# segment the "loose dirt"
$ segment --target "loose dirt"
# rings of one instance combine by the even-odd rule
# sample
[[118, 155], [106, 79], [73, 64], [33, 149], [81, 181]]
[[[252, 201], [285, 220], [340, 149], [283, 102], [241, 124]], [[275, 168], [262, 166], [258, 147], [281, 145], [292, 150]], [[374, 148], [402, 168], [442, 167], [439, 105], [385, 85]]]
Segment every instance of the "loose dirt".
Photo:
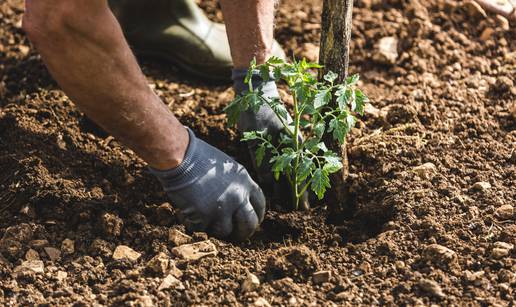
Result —
[[[216, 240], [202, 233], [190, 234], [185, 241], [208, 247], [190, 251], [201, 258], [177, 257], [168, 236], [170, 228], [184, 232], [157, 181], [149, 174], [141, 160], [85, 117], [54, 83], [21, 29], [23, 0], [1, 0], [0, 4], [0, 305], [50, 304], [85, 305], [93, 304], [147, 306], [152, 305], [222, 304], [291, 305], [325, 304], [366, 305], [433, 304], [514, 305], [516, 298], [516, 231], [514, 207], [516, 202], [516, 138], [515, 123], [516, 27], [508, 29], [502, 19], [491, 15], [486, 18], [462, 7], [465, 1], [423, 0], [355, 1], [350, 72], [361, 74], [363, 86], [373, 103], [349, 139], [351, 174], [348, 184], [354, 198], [343, 212], [335, 212], [323, 205], [306, 212], [287, 213], [269, 209], [262, 227], [250, 241], [238, 244]], [[209, 85], [186, 76], [174, 66], [149, 60], [141, 60], [150, 84], [185, 125], [192, 127], [199, 136], [250, 166], [249, 156], [234, 131], [225, 127], [226, 119], [222, 110], [233, 95], [229, 85]], [[316, 60], [320, 26], [321, 1], [285, 0], [278, 6], [276, 36], [288, 54]], [[222, 16], [214, 1], [203, 1], [202, 7], [217, 21]], [[241, 284], [250, 274], [255, 274], [261, 283], [253, 282], [253, 291], [242, 292]], [[315, 283], [311, 275], [317, 271], [330, 271], [329, 280]], [[392, 37], [382, 49], [382, 57], [378, 43], [383, 37]], [[122, 244], [117, 257], [113, 259], [113, 251]]]

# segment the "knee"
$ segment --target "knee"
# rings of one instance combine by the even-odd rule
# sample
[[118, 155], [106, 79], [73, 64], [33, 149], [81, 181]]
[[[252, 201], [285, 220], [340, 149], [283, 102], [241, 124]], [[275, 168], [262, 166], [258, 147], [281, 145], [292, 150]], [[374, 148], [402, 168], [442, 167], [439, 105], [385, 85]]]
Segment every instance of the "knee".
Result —
[[33, 44], [40, 45], [50, 40], [54, 41], [61, 36], [66, 35], [70, 28], [71, 24], [79, 20], [81, 12], [80, 5], [82, 1], [72, 0], [25, 0], [25, 13], [22, 20], [22, 27]]

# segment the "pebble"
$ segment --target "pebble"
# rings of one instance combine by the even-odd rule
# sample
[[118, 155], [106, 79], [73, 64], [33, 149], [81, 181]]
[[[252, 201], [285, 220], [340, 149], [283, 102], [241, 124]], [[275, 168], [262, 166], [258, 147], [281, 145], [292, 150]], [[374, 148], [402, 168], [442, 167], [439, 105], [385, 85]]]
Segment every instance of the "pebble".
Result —
[[487, 18], [487, 15], [484, 9], [476, 2], [471, 0], [472, 1], [468, 1], [464, 4], [469, 16], [476, 18]]
[[168, 234], [168, 238], [171, 243], [175, 246], [179, 246], [193, 242], [193, 238], [189, 236], [176, 229], [170, 229]]
[[162, 275], [166, 273], [169, 267], [169, 258], [165, 253], [161, 252], [160, 253], [153, 257], [147, 264], [147, 268], [148, 270], [157, 274], [161, 274]]
[[501, 15], [496, 15], [495, 17], [497, 24], [502, 30], [506, 31], [510, 30], [510, 24], [508, 20], [508, 19]]
[[117, 260], [126, 259], [132, 262], [133, 262], [139, 259], [141, 255], [141, 253], [135, 251], [129, 247], [124, 245], [121, 245], [117, 246], [112, 256], [114, 260]]
[[268, 301], [264, 298], [262, 297], [260, 297], [254, 301], [253, 306], [260, 307], [269, 307], [271, 306]]
[[416, 167], [412, 169], [414, 173], [418, 176], [423, 179], [431, 179], [437, 172], [435, 164], [431, 163], [432, 162], [428, 162]]
[[187, 244], [176, 247], [172, 249], [172, 253], [177, 256], [186, 260], [190, 260], [192, 261], [200, 259], [204, 257], [211, 256], [217, 256], [218, 252], [215, 245], [209, 240], [198, 242], [191, 244]]
[[123, 220], [120, 218], [115, 214], [110, 213], [106, 212], [101, 216], [100, 221], [101, 228], [105, 235], [107, 236], [111, 236], [116, 237], [120, 236], [123, 226]]
[[63, 254], [68, 255], [70, 255], [74, 253], [75, 251], [75, 243], [73, 240], [69, 239], [64, 239], [62, 242], [61, 246], [61, 250]]
[[68, 276], [67, 272], [62, 271], [58, 271], [56, 274], [56, 279], [61, 282], [67, 278]]
[[49, 243], [48, 240], [33, 240], [29, 242], [29, 246], [37, 250], [40, 250], [47, 246], [48, 246]]
[[60, 259], [61, 257], [61, 251], [58, 249], [51, 247], [45, 247], [44, 250], [47, 255], [51, 261], [56, 261]]
[[159, 225], [164, 226], [169, 226], [173, 224], [175, 220], [175, 217], [173, 208], [170, 203], [166, 202], [156, 208], [156, 214], [158, 222]]
[[169, 274], [164, 278], [162, 282], [158, 288], [158, 291], [162, 291], [163, 290], [172, 288], [180, 290], [184, 290], [185, 288], [181, 281], [172, 275]]
[[17, 266], [14, 270], [15, 273], [24, 271], [28, 270], [32, 271], [36, 273], [43, 273], [44, 271], [44, 265], [43, 261], [39, 260], [26, 260], [28, 261], [23, 261], [21, 265]]
[[514, 246], [512, 244], [504, 242], [494, 242], [494, 247], [491, 252], [492, 257], [496, 259], [501, 259], [510, 255], [510, 253]]
[[476, 182], [472, 187], [473, 189], [481, 191], [485, 191], [484, 192], [490, 189], [491, 189], [491, 184], [489, 182], [485, 182], [481, 181], [480, 182]]
[[479, 40], [485, 41], [491, 38], [491, 37], [495, 32], [495, 30], [493, 28], [487, 27], [482, 32], [479, 38], [481, 39]]
[[321, 284], [329, 281], [332, 275], [330, 270], [324, 270], [322, 271], [315, 272], [312, 276], [312, 279], [314, 284]]
[[248, 273], [245, 280], [242, 283], [241, 288], [243, 292], [250, 292], [256, 290], [260, 285], [260, 281], [257, 276], [251, 273]]
[[33, 249], [29, 249], [26, 253], [25, 255], [25, 259], [29, 261], [34, 260], [40, 260], [40, 257], [38, 252]]
[[423, 252], [423, 256], [426, 260], [436, 264], [448, 264], [453, 263], [457, 261], [457, 256], [456, 252], [444, 246], [437, 244], [432, 244], [427, 246]]
[[514, 208], [512, 205], [508, 204], [509, 205], [504, 205], [496, 209], [495, 214], [496, 217], [501, 220], [508, 220], [513, 218], [514, 216]]
[[438, 298], [443, 298], [445, 295], [442, 290], [442, 289], [438, 283], [432, 280], [426, 279], [421, 279], [418, 284], [423, 291], [429, 294]]
[[395, 64], [398, 57], [397, 44], [398, 46], [398, 38], [391, 36], [387, 37], [384, 37], [379, 40], [376, 47], [376, 52], [373, 56], [373, 59], [378, 62], [384, 64]]

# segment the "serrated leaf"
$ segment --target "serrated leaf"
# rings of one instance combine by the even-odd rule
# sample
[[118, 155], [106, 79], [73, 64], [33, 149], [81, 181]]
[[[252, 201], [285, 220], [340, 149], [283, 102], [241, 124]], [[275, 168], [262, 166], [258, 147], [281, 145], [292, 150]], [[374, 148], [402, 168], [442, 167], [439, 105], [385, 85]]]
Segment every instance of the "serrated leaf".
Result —
[[352, 104], [352, 111], [359, 113], [362, 117], [364, 115], [364, 111], [365, 105], [368, 101], [368, 97], [359, 89], [355, 89], [355, 100], [354, 107]]
[[324, 75], [323, 79], [329, 82], [332, 83], [337, 79], [338, 75], [332, 71], [330, 71], [325, 75]]
[[259, 65], [260, 75], [263, 81], [265, 82], [269, 81], [270, 77], [269, 67], [266, 65]]
[[[273, 169], [274, 172], [282, 172], [289, 166], [293, 159], [295, 159], [296, 155], [294, 152], [287, 152], [275, 157], [270, 162], [274, 162]], [[289, 149], [291, 148], [286, 148]]]
[[331, 187], [330, 186], [329, 178], [327, 173], [321, 169], [316, 169], [313, 174], [312, 178], [311, 187], [312, 191], [314, 191], [319, 199], [323, 198], [327, 188]]
[[318, 147], [317, 146], [319, 142], [319, 140], [315, 138], [312, 138], [304, 142], [304, 148], [313, 153], [317, 152], [318, 151]]
[[276, 56], [271, 56], [267, 61], [267, 63], [274, 65], [278, 65], [286, 63], [285, 62], [284, 60]]
[[355, 75], [350, 76], [346, 79], [346, 83], [348, 86], [352, 86], [356, 85], [356, 84], [359, 80], [359, 75], [357, 74], [353, 74]]
[[314, 108], [318, 109], [323, 106], [329, 103], [331, 99], [331, 93], [330, 89], [325, 89], [316, 93], [314, 100]]
[[298, 182], [302, 182], [307, 179], [311, 172], [311, 171], [315, 166], [314, 162], [310, 159], [306, 157], [304, 157], [301, 162], [298, 168], [297, 173], [297, 178]]
[[346, 124], [345, 124], [340, 120], [337, 118], [335, 118], [330, 121], [329, 125], [329, 129], [332, 133], [333, 138], [339, 142], [342, 145], [344, 141], [347, 133], [348, 132]]
[[343, 166], [341, 162], [340, 158], [333, 156], [325, 156], [324, 159], [325, 159], [325, 163], [323, 167], [323, 170], [327, 172], [329, 174], [334, 173], [339, 171]]
[[265, 155], [265, 149], [266, 149], [264, 144], [261, 144], [257, 149], [255, 155], [256, 164], [258, 167], [261, 166], [263, 159]]
[[270, 106], [276, 114], [278, 114], [281, 119], [286, 120], [288, 119], [288, 112], [286, 108], [280, 100], [279, 98], [273, 98], [269, 103]]
[[242, 96], [238, 96], [227, 106], [224, 109], [227, 115], [228, 119], [228, 125], [230, 126], [234, 126], [238, 120], [239, 117], [242, 110], [241, 101], [242, 103]]
[[248, 131], [243, 133], [242, 141], [250, 141], [255, 140], [259, 138], [258, 132], [256, 131]]
[[321, 139], [324, 133], [325, 129], [325, 125], [324, 121], [319, 121], [321, 122], [316, 123], [313, 129], [314, 133], [318, 139]]
[[346, 118], [347, 128], [348, 131], [352, 129], [355, 126], [356, 122], [356, 118], [352, 114], [348, 114]]

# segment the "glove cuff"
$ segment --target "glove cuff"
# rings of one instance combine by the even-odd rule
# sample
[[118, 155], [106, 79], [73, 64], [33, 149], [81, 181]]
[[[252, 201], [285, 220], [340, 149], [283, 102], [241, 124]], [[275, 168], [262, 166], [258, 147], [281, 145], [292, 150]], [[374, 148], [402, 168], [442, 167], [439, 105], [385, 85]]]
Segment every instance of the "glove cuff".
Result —
[[200, 176], [205, 175], [209, 162], [201, 158], [199, 152], [201, 150], [202, 143], [195, 135], [191, 129], [187, 128], [189, 136], [189, 143], [185, 155], [181, 164], [174, 168], [167, 170], [159, 170], [149, 167], [149, 171], [156, 176], [163, 186], [165, 191], [168, 192], [178, 190], [196, 181]]

